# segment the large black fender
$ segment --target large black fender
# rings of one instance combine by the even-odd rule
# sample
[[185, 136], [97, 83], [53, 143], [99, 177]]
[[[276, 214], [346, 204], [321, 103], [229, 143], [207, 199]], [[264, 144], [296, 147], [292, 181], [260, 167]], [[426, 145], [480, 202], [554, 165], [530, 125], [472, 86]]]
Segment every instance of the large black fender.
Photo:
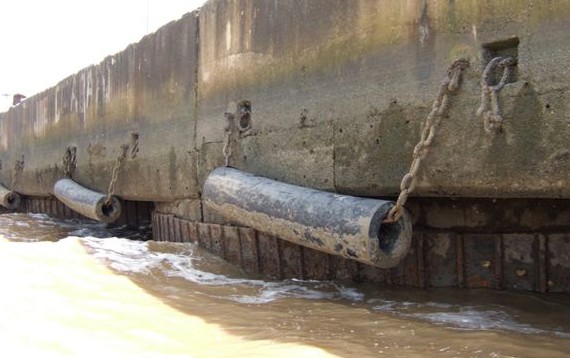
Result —
[[107, 197], [105, 194], [93, 191], [84, 187], [70, 179], [60, 179], [54, 186], [53, 193], [58, 199], [71, 209], [80, 214], [86, 217], [102, 222], [110, 223], [115, 221], [119, 218], [122, 209], [120, 201], [116, 197], [111, 197], [111, 202], [107, 204]]
[[408, 252], [411, 241], [412, 229], [409, 215], [405, 213], [397, 222], [389, 224], [383, 222], [394, 202], [388, 201], [342, 195], [284, 183], [246, 173], [227, 167], [220, 167], [211, 172], [205, 182], [202, 197], [205, 207], [224, 217], [229, 222], [250, 227], [288, 241], [307, 247], [332, 254], [341, 256], [381, 268], [389, 268], [397, 265]]
[[19, 194], [4, 187], [0, 185], [0, 205], [1, 205], [10, 210], [14, 210], [18, 208], [20, 206], [20, 202], [21, 202]]

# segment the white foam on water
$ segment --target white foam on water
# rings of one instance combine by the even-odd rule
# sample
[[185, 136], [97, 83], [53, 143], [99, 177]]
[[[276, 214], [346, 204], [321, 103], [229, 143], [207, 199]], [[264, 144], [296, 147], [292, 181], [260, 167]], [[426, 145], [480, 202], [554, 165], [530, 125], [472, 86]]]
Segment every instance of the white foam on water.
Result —
[[178, 253], [164, 253], [150, 250], [148, 242], [133, 241], [114, 237], [102, 239], [91, 237], [86, 237], [81, 239], [92, 251], [92, 255], [108, 263], [113, 269], [125, 273], [150, 274], [156, 270], [168, 277], [178, 277], [199, 285], [216, 286], [242, 286], [252, 288], [251, 294], [240, 294], [215, 296], [219, 298], [226, 299], [245, 304], [262, 304], [285, 298], [298, 298], [309, 299], [363, 301], [364, 295], [353, 288], [347, 287], [331, 282], [298, 280], [268, 281], [245, 278], [235, 278], [198, 269], [195, 264], [200, 258], [195, 257], [192, 244], [179, 245], [188, 248]]
[[41, 221], [52, 221], [52, 219], [49, 215], [45, 214], [37, 213], [28, 213], [26, 215], [36, 220]]
[[341, 286], [331, 282], [302, 281], [300, 280], [287, 280], [280, 282], [264, 282], [257, 295], [234, 295], [229, 297], [234, 301], [247, 304], [262, 304], [285, 298], [296, 298], [322, 300], [338, 300], [342, 299], [355, 302], [362, 301], [364, 296], [355, 289]]
[[551, 334], [565, 338], [570, 338], [570, 333], [555, 330], [539, 329], [517, 321], [515, 316], [506, 312], [499, 306], [489, 309], [489, 307], [481, 307], [470, 305], [464, 305], [434, 302], [427, 302], [423, 303], [419, 302], [402, 301], [382, 300], [375, 299], [369, 301], [375, 303], [372, 308], [377, 311], [390, 313], [402, 317], [412, 318], [427, 321], [435, 324], [457, 329], [472, 330], [492, 330], [511, 331], [519, 333], [536, 334]]
[[151, 274], [158, 272], [168, 277], [177, 277], [199, 285], [212, 286], [249, 288], [249, 290], [237, 290], [239, 294], [212, 295], [217, 298], [234, 301], [241, 304], [266, 304], [277, 300], [290, 298], [316, 300], [341, 300], [366, 304], [375, 311], [392, 314], [403, 317], [426, 321], [439, 325], [457, 329], [474, 330], [499, 330], [533, 334], [551, 334], [570, 339], [570, 333], [535, 328], [528, 324], [518, 322], [514, 316], [506, 312], [499, 306], [493, 307], [455, 304], [435, 301], [418, 302], [402, 300], [388, 300], [376, 298], [366, 300], [365, 294], [352, 287], [347, 287], [330, 281], [298, 280], [269, 281], [254, 279], [233, 277], [201, 270], [197, 264], [203, 259], [195, 255], [192, 244], [177, 244], [181, 251], [174, 253], [161, 252], [149, 249], [149, 243], [118, 238], [116, 237], [103, 239], [90, 237], [80, 239], [93, 250], [92, 255], [106, 262], [114, 269], [122, 273]]
[[454, 326], [464, 329], [468, 329], [487, 330], [492, 329], [509, 330], [528, 333], [541, 333], [541, 330], [533, 328], [529, 325], [516, 322], [504, 312], [489, 310], [483, 310], [468, 306], [462, 308], [457, 312], [412, 313], [406, 316], [427, 320], [435, 323]]
[[203, 293], [213, 297], [248, 305], [265, 304], [284, 299], [333, 300], [356, 303], [375, 311], [415, 320], [420, 320], [450, 328], [464, 330], [489, 330], [510, 331], [519, 333], [552, 335], [564, 338], [570, 338], [570, 334], [567, 329], [554, 326], [545, 328], [522, 322], [516, 311], [500, 305], [481, 305], [455, 301], [451, 304], [444, 299], [425, 301], [421, 298], [416, 302], [402, 294], [397, 294], [394, 299], [383, 299], [382, 290], [368, 297], [356, 288], [327, 281], [293, 280], [270, 281], [209, 272], [209, 262], [218, 260], [208, 255], [202, 255], [193, 244], [155, 243], [125, 239], [124, 227], [109, 228], [104, 224], [76, 219], [61, 221], [44, 214], [3, 215], [0, 227], [0, 239], [17, 241], [38, 241], [42, 232], [51, 231], [65, 233], [70, 236], [60, 241], [79, 239], [93, 256], [104, 262], [118, 272], [128, 275], [143, 275], [176, 278], [182, 279], [194, 284], [216, 288]]

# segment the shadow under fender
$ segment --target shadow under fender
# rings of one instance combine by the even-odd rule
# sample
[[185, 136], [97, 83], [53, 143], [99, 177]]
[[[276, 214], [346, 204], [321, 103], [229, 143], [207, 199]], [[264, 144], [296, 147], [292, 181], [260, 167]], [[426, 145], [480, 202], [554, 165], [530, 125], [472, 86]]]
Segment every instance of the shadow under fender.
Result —
[[62, 202], [71, 209], [84, 216], [101, 222], [110, 223], [116, 221], [119, 217], [121, 213], [121, 204], [117, 198], [111, 196], [111, 203], [107, 204], [107, 195], [87, 189], [70, 179], [60, 179], [54, 186], [54, 195]]
[[396, 223], [384, 225], [383, 221], [394, 202], [341, 195], [288, 184], [242, 172], [229, 167], [220, 167], [211, 172], [204, 185], [203, 194], [203, 201], [207, 209], [211, 210], [233, 223], [250, 227], [285, 240], [307, 247], [382, 268], [389, 268], [397, 265], [407, 253], [411, 244], [412, 228], [410, 218], [407, 212]]

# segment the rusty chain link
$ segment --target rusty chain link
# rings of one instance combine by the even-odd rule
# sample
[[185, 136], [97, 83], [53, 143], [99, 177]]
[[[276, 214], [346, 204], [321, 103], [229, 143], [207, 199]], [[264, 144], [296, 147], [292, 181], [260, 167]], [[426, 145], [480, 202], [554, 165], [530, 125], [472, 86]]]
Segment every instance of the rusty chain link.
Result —
[[122, 164], [127, 156], [127, 152], [130, 146], [124, 143], [121, 147], [121, 152], [116, 161], [114, 167], [112, 171], [112, 176], [111, 180], [109, 184], [107, 196], [105, 202], [106, 205], [112, 205], [112, 198], [115, 192], [115, 188], [118, 178], [120, 169]]
[[235, 116], [231, 113], [224, 113], [227, 121], [226, 127], [225, 125], [224, 130], [225, 135], [224, 144], [222, 152], [225, 158], [225, 165], [226, 167], [230, 166], [230, 161], [232, 153], [231, 142], [232, 134], [235, 128]]
[[230, 167], [230, 160], [233, 153], [232, 144], [232, 139], [235, 133], [240, 138], [252, 129], [251, 116], [251, 102], [247, 100], [243, 100], [237, 104], [238, 107], [235, 113], [225, 112], [224, 114], [226, 121], [226, 125], [224, 128], [224, 145], [222, 150], [225, 160], [225, 166]]
[[224, 146], [222, 151], [225, 158], [225, 165], [227, 168], [230, 164], [230, 160], [232, 153], [232, 149], [230, 144], [231, 140], [231, 134], [230, 130], [225, 132], [225, 137]]
[[19, 174], [23, 171], [24, 167], [24, 157], [23, 154], [21, 160], [16, 160], [13, 173], [12, 172], [12, 176], [11, 187], [10, 188], [13, 193], [14, 193], [16, 184], [19, 178]]
[[67, 178], [71, 178], [76, 167], [76, 156], [77, 148], [75, 147], [67, 147], [64, 153], [63, 160], [63, 167], [64, 173]]
[[403, 208], [411, 192], [414, 190], [422, 160], [428, 152], [434, 138], [436, 129], [443, 117], [447, 108], [449, 100], [449, 94], [453, 93], [459, 89], [461, 72], [470, 65], [467, 59], [458, 59], [448, 68], [446, 77], [442, 80], [438, 94], [432, 105], [432, 109], [426, 118], [420, 140], [415, 147], [413, 153], [413, 159], [408, 173], [403, 178], [400, 185], [400, 193], [395, 205], [391, 209], [386, 217], [383, 221], [385, 223], [392, 223], [398, 221], [403, 214]]
[[[500, 109], [498, 99], [498, 94], [504, 87], [508, 79], [511, 75], [513, 67], [517, 64], [516, 60], [510, 57], [494, 57], [487, 65], [482, 75], [481, 82], [482, 91], [481, 96], [481, 104], [477, 112], [477, 116], [483, 118], [484, 128], [487, 132], [491, 132], [492, 129], [500, 130], [502, 128], [503, 118]], [[503, 73], [499, 82], [493, 86], [490, 84], [491, 76], [495, 67], [503, 68]]]

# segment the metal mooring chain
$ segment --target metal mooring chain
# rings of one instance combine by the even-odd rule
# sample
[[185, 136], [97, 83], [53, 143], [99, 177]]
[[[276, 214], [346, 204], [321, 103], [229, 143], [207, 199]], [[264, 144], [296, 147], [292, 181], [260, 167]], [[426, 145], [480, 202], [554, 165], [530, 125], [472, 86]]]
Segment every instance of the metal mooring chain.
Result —
[[231, 142], [232, 132], [234, 131], [235, 123], [235, 116], [231, 113], [225, 113], [226, 121], [227, 119], [227, 124], [224, 129], [225, 137], [224, 144], [222, 152], [225, 158], [225, 165], [227, 168], [230, 164], [230, 160], [232, 153]]
[[18, 181], [20, 172], [22, 172], [24, 168], [24, 159], [23, 155], [21, 160], [16, 160], [13, 173], [12, 174], [12, 178], [11, 187], [12, 192], [15, 191], [15, 187], [17, 182]]
[[387, 216], [383, 221], [385, 223], [392, 223], [398, 221], [403, 214], [403, 208], [407, 200], [410, 193], [414, 190], [418, 173], [422, 160], [427, 154], [435, 136], [435, 131], [442, 119], [448, 106], [449, 98], [449, 94], [457, 91], [460, 85], [460, 73], [470, 65], [467, 59], [458, 59], [448, 68], [446, 77], [442, 80], [438, 94], [433, 103], [431, 111], [426, 118], [420, 140], [415, 147], [413, 153], [413, 160], [410, 166], [409, 172], [403, 177], [400, 187], [400, 193], [395, 205], [392, 207]]
[[63, 165], [64, 173], [67, 178], [71, 178], [75, 169], [76, 165], [76, 151], [77, 151], [76, 147], [67, 147], [64, 154], [63, 159]]
[[232, 153], [231, 144], [230, 146], [231, 138], [231, 132], [226, 130], [225, 135], [225, 139], [224, 143], [223, 152], [225, 159], [225, 165], [227, 168], [230, 164], [230, 160]]
[[[481, 80], [482, 93], [481, 96], [481, 104], [477, 112], [477, 117], [483, 117], [485, 131], [489, 132], [493, 129], [498, 130], [502, 129], [503, 118], [500, 109], [498, 99], [498, 93], [502, 90], [511, 74], [513, 67], [517, 64], [516, 60], [510, 57], [495, 57], [487, 65], [483, 73]], [[499, 83], [494, 86], [490, 85], [490, 78], [493, 72], [493, 68], [498, 67], [503, 69], [503, 73]]]
[[112, 198], [115, 192], [115, 187], [117, 182], [120, 169], [122, 164], [127, 156], [127, 152], [130, 146], [124, 143], [121, 147], [121, 153], [116, 160], [115, 165], [112, 172], [112, 176], [111, 180], [109, 184], [108, 191], [106, 199], [105, 204], [110, 205], [112, 204]]

